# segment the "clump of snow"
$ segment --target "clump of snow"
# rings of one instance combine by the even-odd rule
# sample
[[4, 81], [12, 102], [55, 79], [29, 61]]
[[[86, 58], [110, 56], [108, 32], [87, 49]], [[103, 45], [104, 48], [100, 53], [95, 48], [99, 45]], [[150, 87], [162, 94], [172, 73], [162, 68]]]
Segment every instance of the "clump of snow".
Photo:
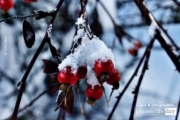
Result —
[[87, 48], [84, 53], [83, 55], [82, 53], [82, 57], [84, 57], [88, 55], [88, 57], [86, 57], [86, 63], [91, 67], [95, 66], [94, 65], [94, 62], [99, 59], [101, 59], [103, 61], [107, 61], [109, 59], [113, 61], [114, 61], [114, 57], [112, 53], [111, 49], [108, 48], [104, 43], [104, 42], [99, 39], [100, 38], [94, 37], [92, 40], [87, 42]]
[[83, 17], [85, 15], [82, 14], [80, 18], [79, 17], [76, 23], [74, 24], [79, 25], [81, 25], [79, 24], [84, 25], [85, 21]]
[[87, 83], [92, 86], [92, 88], [93, 90], [95, 85], [100, 85], [94, 71], [92, 69], [88, 72], [87, 77]]
[[149, 13], [149, 16], [151, 20], [151, 23], [149, 27], [148, 31], [151, 37], [154, 37], [156, 33], [156, 31], [154, 30], [158, 29], [159, 29], [159, 28], [152, 15]]
[[73, 73], [75, 73], [73, 74], [77, 73], [78, 66], [76, 65], [78, 65], [78, 61], [77, 56], [73, 55], [75, 54], [71, 54], [67, 56], [65, 56], [67, 57], [63, 60], [61, 64], [59, 64], [58, 69], [61, 70], [66, 70], [64, 69], [68, 66], [71, 66], [72, 72]]
[[52, 29], [52, 24], [50, 24], [47, 30], [48, 37], [49, 37]]
[[168, 39], [166, 35], [161, 28], [160, 28], [155, 19], [151, 13], [149, 13], [149, 16], [151, 20], [151, 23], [148, 30], [149, 33], [152, 38], [155, 36], [156, 32], [155, 29], [156, 31], [156, 29], [160, 31], [160, 33], [166, 42], [168, 42], [168, 40], [166, 39]]
[[[94, 66], [94, 64], [96, 60], [106, 61], [111, 59], [114, 64], [114, 57], [112, 53], [111, 49], [108, 48], [103, 41], [102, 41], [97, 37], [94, 34], [91, 39], [86, 31], [85, 31], [85, 21], [82, 14], [82, 16], [77, 20], [76, 25], [79, 25], [84, 26], [84, 27], [80, 28], [77, 30], [77, 34], [74, 38], [73, 40], [74, 44], [79, 44], [73, 51], [74, 52], [70, 54], [61, 62], [63, 63], [59, 64], [58, 68], [60, 71], [67, 67], [67, 66], [71, 66], [72, 70], [73, 74], [77, 73], [78, 67], [81, 66], [90, 66], [92, 69]], [[90, 75], [89, 76], [91, 82], [88, 82], [91, 84], [92, 82], [93, 87], [98, 82], [94, 72], [91, 69], [91, 71], [89, 74], [92, 74], [92, 76], [95, 76], [91, 78]], [[78, 43], [80, 38], [82, 42]], [[93, 81], [94, 79], [94, 83]]]

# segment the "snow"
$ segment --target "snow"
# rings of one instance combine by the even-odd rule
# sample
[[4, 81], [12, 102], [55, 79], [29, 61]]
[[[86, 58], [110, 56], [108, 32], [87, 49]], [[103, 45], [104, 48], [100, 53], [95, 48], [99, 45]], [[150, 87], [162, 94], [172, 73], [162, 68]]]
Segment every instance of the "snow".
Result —
[[74, 24], [79, 25], [81, 25], [82, 23], [82, 26], [85, 22], [84, 18], [83, 20], [83, 15], [81, 15], [80, 19], [79, 17], [76, 23]]
[[[69, 54], [62, 62], [63, 63], [59, 64], [58, 68], [60, 71], [65, 69], [67, 66], [71, 66], [72, 70], [72, 71], [74, 74], [77, 73], [77, 70], [79, 66], [89, 66], [92, 68], [94, 67], [94, 63], [95, 61], [100, 59], [102, 61], [112, 60], [114, 64], [114, 57], [112, 51], [106, 46], [104, 42], [94, 35], [93, 34], [92, 38], [89, 38], [88, 34], [91, 34], [85, 31], [85, 21], [82, 14], [82, 16], [77, 20], [76, 25], [79, 26], [79, 25], [83, 26], [83, 27], [77, 30], [77, 34], [74, 38], [73, 41], [75, 44], [79, 44], [77, 48], [75, 48], [73, 53]], [[94, 82], [90, 82], [93, 86], [95, 82], [96, 84], [96, 79], [93, 80], [95, 80]], [[77, 43], [80, 42], [77, 40], [81, 39], [81, 43]]]
[[50, 24], [48, 29], [47, 32], [49, 38], [52, 28], [52, 24]]
[[164, 32], [163, 31], [158, 25], [156, 21], [151, 13], [149, 13], [149, 16], [151, 20], [151, 23], [149, 27], [148, 31], [151, 37], [153, 38], [156, 32], [155, 29], [156, 31], [156, 29], [160, 31], [160, 33], [166, 42], [168, 43], [168, 40], [166, 39], [168, 39]]
[[149, 27], [148, 32], [152, 38], [154, 37], [156, 32], [154, 31], [157, 29], [159, 29], [159, 27], [155, 21], [151, 13], [149, 13], [149, 16], [151, 20], [151, 23]]
[[92, 88], [93, 90], [95, 85], [100, 85], [94, 71], [92, 69], [88, 72], [87, 77], [87, 83], [92, 86]]

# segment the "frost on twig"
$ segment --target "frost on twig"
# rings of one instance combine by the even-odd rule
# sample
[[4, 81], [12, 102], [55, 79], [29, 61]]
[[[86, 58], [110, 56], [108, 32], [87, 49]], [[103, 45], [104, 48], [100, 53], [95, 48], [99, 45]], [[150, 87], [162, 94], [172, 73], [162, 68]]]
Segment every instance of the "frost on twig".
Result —
[[156, 30], [160, 31], [160, 33], [166, 42], [168, 43], [168, 40], [166, 39], [168, 39], [164, 32], [163, 31], [159, 26], [151, 13], [149, 13], [149, 16], [151, 20], [151, 23], [148, 29], [148, 32], [151, 37], [151, 38], [155, 38], [154, 37], [156, 33]]

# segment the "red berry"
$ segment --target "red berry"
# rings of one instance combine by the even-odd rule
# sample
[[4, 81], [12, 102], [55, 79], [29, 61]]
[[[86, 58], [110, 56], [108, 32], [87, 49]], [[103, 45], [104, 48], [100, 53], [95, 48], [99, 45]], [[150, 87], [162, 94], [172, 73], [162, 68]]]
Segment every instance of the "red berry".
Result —
[[37, 0], [23, 0], [27, 3], [34, 2], [37, 2]]
[[79, 79], [80, 79], [84, 78], [87, 74], [87, 67], [86, 66], [82, 66], [78, 68], [78, 75]]
[[12, 0], [0, 0], [0, 8], [7, 11], [11, 9], [11, 7], [12, 9], [14, 5], [14, 1]]
[[107, 83], [111, 85], [118, 83], [119, 83], [121, 76], [120, 78], [120, 74], [117, 69], [113, 69], [115, 70], [110, 74], [109, 79], [108, 81], [107, 79]]
[[74, 74], [71, 67], [69, 66], [64, 69], [60, 71], [59, 70], [58, 76], [58, 80], [61, 84], [65, 84], [73, 86], [71, 85], [75, 85], [78, 80], [78, 74]]
[[89, 86], [87, 87], [85, 92], [87, 97], [90, 99], [96, 101], [94, 100], [98, 100], [102, 97], [103, 93], [103, 88], [102, 90], [101, 86], [97, 85], [94, 86], [94, 88], [93, 90], [91, 85], [87, 85]]
[[138, 50], [134, 48], [129, 48], [128, 50], [129, 54], [133, 56], [137, 56], [138, 52]]
[[104, 61], [100, 60], [96, 60], [98, 61], [95, 61], [94, 68], [94, 70], [97, 75], [106, 74], [110, 74], [114, 69], [114, 65], [112, 61], [110, 60]]
[[135, 41], [134, 45], [136, 49], [140, 49], [142, 47], [142, 43], [138, 40], [136, 41]]
[[32, 1], [30, 0], [24, 0], [26, 3], [30, 3]]

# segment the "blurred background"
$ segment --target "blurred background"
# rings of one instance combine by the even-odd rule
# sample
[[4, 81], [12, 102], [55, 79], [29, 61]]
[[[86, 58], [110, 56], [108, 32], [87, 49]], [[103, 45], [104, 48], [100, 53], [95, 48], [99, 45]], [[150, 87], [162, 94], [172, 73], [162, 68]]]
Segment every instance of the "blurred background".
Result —
[[[103, 95], [102, 99], [96, 102], [95, 106], [91, 106], [86, 103], [85, 90], [87, 85], [84, 79], [80, 84], [81, 92], [80, 100], [77, 96], [76, 88], [74, 89], [75, 97], [73, 114], [71, 115], [67, 113], [65, 115], [65, 120], [103, 120], [107, 119], [117, 99], [117, 97], [131, 77], [151, 38], [148, 32], [148, 27], [143, 20], [139, 10], [133, 0], [100, 0], [104, 5], [114, 20], [119, 30], [119, 34], [115, 34], [114, 24], [103, 8], [101, 4], [95, 0], [88, 0], [86, 8], [87, 10], [88, 19], [92, 32], [102, 40], [108, 47], [112, 49], [114, 55], [116, 68], [120, 71], [121, 75], [120, 88], [114, 92], [110, 102], [109, 108], [106, 103], [105, 96]], [[12, 115], [18, 92], [17, 84], [21, 79], [31, 59], [41, 42], [47, 29], [50, 17], [36, 21], [32, 18], [28, 18], [26, 19], [32, 26], [35, 31], [36, 37], [35, 45], [29, 50], [25, 45], [22, 33], [22, 23], [23, 19], [17, 19], [0, 23], [0, 120], [5, 120]], [[180, 79], [179, 75], [170, 59], [160, 45], [156, 40], [149, 61], [149, 69], [145, 75], [140, 88], [140, 93], [138, 97], [137, 105], [146, 104], [171, 104], [175, 108], [177, 108], [180, 95]], [[80, 9], [80, 4], [79, 0], [65, 0], [60, 10], [52, 27], [52, 32], [50, 37], [53, 45], [57, 48], [62, 60], [66, 57], [71, 47], [73, 38], [75, 33], [75, 23], [79, 15]], [[171, 0], [145, 0], [147, 8], [150, 10], [155, 17], [163, 26], [179, 47], [180, 45], [180, 8]], [[44, 65], [41, 59], [46, 59], [58, 62], [52, 56], [49, 49], [48, 44], [46, 44], [37, 59], [30, 73], [26, 83], [26, 88], [24, 92], [20, 106], [20, 109], [25, 106], [41, 93], [46, 90], [49, 85], [48, 75], [43, 72]], [[47, 93], [43, 94], [39, 99], [35, 101], [33, 105], [25, 109], [18, 114], [18, 120], [57, 120], [62, 110], [54, 111], [57, 105], [56, 100], [59, 91], [53, 94]], [[42, 10], [49, 11], [54, 9], [58, 2], [58, 0], [37, 0], [37, 2], [33, 2], [27, 3], [22, 0], [14, 0], [15, 5], [12, 9], [6, 12], [1, 11], [0, 20], [8, 17], [29, 15], [34, 13], [34, 10]], [[142, 68], [140, 68], [138, 73], [122, 98], [111, 120], [128, 120], [134, 95], [132, 93], [137, 83]], [[135, 120], [174, 120], [176, 116], [167, 116], [158, 114], [154, 115], [149, 115], [141, 114], [139, 115], [135, 115]], [[138, 51], [138, 55], [135, 57], [128, 53], [128, 49], [133, 47], [133, 42], [138, 40], [142, 42], [143, 47]], [[105, 83], [104, 85], [108, 98], [112, 87]], [[81, 113], [79, 105], [81, 100], [85, 112], [85, 118]], [[120, 32], [121, 28], [132, 37], [130, 38]], [[120, 43], [121, 39], [124, 42], [122, 47]], [[167, 42], [170, 43], [170, 42], [167, 38]]]

